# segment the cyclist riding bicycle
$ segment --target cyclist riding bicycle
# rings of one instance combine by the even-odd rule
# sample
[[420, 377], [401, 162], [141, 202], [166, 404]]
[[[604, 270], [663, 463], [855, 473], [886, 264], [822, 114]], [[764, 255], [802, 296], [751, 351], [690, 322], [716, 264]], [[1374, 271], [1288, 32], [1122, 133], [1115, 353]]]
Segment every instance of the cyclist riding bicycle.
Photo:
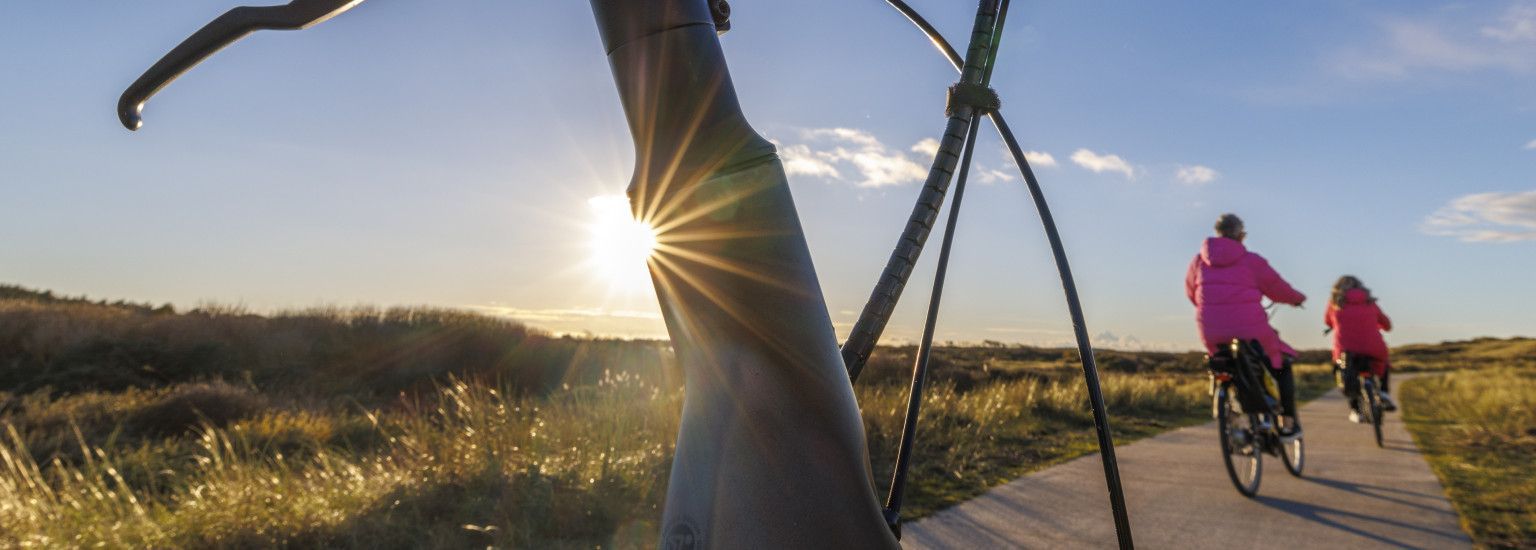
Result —
[[1187, 296], [1196, 309], [1196, 317], [1202, 339], [1209, 353], [1214, 354], [1233, 339], [1257, 340], [1264, 350], [1281, 394], [1282, 420], [1280, 430], [1288, 436], [1299, 435], [1301, 428], [1296, 417], [1295, 386], [1291, 363], [1296, 351], [1280, 340], [1278, 333], [1271, 326], [1261, 299], [1267, 297], [1274, 302], [1300, 306], [1307, 298], [1283, 279], [1263, 257], [1246, 249], [1243, 244], [1246, 234], [1242, 220], [1234, 214], [1228, 213], [1220, 216], [1214, 225], [1217, 236], [1206, 239], [1199, 254], [1194, 257], [1188, 269], [1185, 282]]
[[[1395, 410], [1396, 406], [1389, 396], [1389, 374], [1390, 368], [1389, 351], [1380, 331], [1391, 331], [1391, 321], [1379, 307], [1376, 299], [1357, 277], [1345, 274], [1334, 285], [1324, 321], [1332, 333], [1332, 349], [1334, 362], [1338, 362], [1342, 355], [1361, 356], [1369, 358], [1371, 372], [1380, 379], [1380, 396], [1384, 410]], [[1351, 421], [1359, 422], [1358, 401], [1358, 384], [1353, 380], [1346, 380], [1345, 392], [1350, 398], [1351, 410], [1349, 417]]]

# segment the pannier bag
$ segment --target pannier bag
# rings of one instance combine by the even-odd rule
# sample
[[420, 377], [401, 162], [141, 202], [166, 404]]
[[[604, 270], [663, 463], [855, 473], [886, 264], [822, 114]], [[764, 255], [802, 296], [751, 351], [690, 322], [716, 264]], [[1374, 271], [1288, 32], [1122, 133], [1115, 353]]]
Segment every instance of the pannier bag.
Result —
[[1235, 338], [1230, 344], [1219, 350], [1217, 354], [1209, 358], [1209, 367], [1213, 372], [1229, 374], [1236, 391], [1239, 403], [1245, 414], [1249, 414], [1274, 411], [1279, 400], [1278, 384], [1270, 371], [1268, 358], [1261, 345], [1257, 340], [1243, 341]]

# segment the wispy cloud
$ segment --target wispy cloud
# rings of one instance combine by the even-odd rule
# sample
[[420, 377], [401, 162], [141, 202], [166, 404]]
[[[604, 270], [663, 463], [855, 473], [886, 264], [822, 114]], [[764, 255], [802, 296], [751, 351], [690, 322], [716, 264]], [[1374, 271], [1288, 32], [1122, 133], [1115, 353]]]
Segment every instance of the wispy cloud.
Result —
[[[806, 143], [784, 144], [776, 141], [787, 172], [791, 175], [803, 175], [838, 181], [848, 181], [860, 187], [884, 187], [924, 180], [928, 174], [926, 169], [902, 152], [890, 149], [874, 136], [863, 130], [847, 128], [804, 129], [799, 135]], [[933, 149], [937, 150], [937, 142], [933, 141]]]
[[[1058, 163], [1054, 156], [1046, 152], [1032, 151], [1026, 151], [1024, 154], [1026, 161], [1033, 167], [1057, 167]], [[1005, 154], [1005, 158], [1012, 160], [1011, 154]]]
[[1524, 149], [1529, 150], [1536, 150], [1536, 139], [1533, 139], [1524, 146]]
[[1108, 153], [1100, 154], [1085, 148], [1079, 148], [1070, 157], [1073, 162], [1082, 167], [1095, 173], [1112, 172], [1120, 173], [1129, 179], [1135, 177], [1136, 169], [1120, 156]]
[[841, 179], [841, 174], [833, 164], [817, 156], [807, 145], [800, 144], [778, 146], [778, 152], [788, 175], [803, 175], [831, 179]]
[[1536, 240], [1536, 191], [1502, 193], [1482, 193], [1463, 196], [1455, 199], [1426, 218], [1421, 226], [1423, 232], [1433, 235], [1454, 237], [1466, 242], [1512, 242]]
[[1445, 17], [1395, 18], [1383, 20], [1379, 25], [1379, 34], [1376, 43], [1340, 52], [1334, 64], [1340, 73], [1353, 78], [1404, 78], [1426, 72], [1467, 72], [1493, 70], [1524, 74], [1536, 71], [1536, 1], [1527, 0], [1511, 3], [1495, 21], [1492, 16], [1486, 16], [1484, 25]]
[[933, 138], [924, 138], [909, 148], [910, 151], [927, 157], [931, 157], [937, 154], [938, 149], [940, 145], [939, 141]]
[[971, 167], [971, 175], [978, 181], [983, 184], [992, 184], [1016, 180], [1013, 172], [982, 166], [978, 164]]
[[1504, 42], [1536, 42], [1536, 2], [1527, 1], [1514, 3], [1509, 7], [1501, 18], [1498, 24], [1483, 27], [1480, 31], [1482, 35]]
[[1181, 183], [1188, 186], [1202, 186], [1213, 182], [1221, 175], [1217, 171], [1209, 167], [1201, 165], [1182, 165], [1177, 168], [1175, 175], [1176, 180]]

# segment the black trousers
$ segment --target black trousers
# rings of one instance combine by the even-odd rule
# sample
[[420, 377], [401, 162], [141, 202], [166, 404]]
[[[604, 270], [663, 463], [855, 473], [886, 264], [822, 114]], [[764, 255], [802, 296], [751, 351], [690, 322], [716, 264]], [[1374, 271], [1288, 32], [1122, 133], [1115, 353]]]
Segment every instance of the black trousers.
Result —
[[1291, 358], [1287, 357], [1283, 361], [1281, 369], [1273, 372], [1279, 389], [1281, 402], [1282, 414], [1292, 416], [1296, 416], [1295, 381], [1293, 367]]
[[[1358, 374], [1362, 369], [1369, 369], [1374, 359], [1366, 358], [1350, 359], [1351, 364], [1342, 369], [1341, 377], [1344, 385], [1343, 390], [1350, 403], [1351, 408], [1357, 408], [1360, 395], [1360, 384]], [[1390, 369], [1386, 369], [1378, 379], [1379, 392], [1390, 393]]]

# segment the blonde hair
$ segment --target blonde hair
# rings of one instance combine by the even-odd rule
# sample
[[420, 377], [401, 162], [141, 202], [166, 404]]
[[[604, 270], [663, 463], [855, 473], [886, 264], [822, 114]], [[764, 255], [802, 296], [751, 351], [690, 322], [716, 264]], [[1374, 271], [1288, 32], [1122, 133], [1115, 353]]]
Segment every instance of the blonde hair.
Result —
[[1371, 295], [1370, 290], [1364, 286], [1360, 279], [1352, 275], [1345, 275], [1340, 277], [1333, 287], [1330, 301], [1333, 305], [1341, 307], [1344, 305], [1346, 293], [1350, 290], [1356, 289], [1360, 289], [1366, 292], [1368, 302], [1376, 302], [1375, 297]]

